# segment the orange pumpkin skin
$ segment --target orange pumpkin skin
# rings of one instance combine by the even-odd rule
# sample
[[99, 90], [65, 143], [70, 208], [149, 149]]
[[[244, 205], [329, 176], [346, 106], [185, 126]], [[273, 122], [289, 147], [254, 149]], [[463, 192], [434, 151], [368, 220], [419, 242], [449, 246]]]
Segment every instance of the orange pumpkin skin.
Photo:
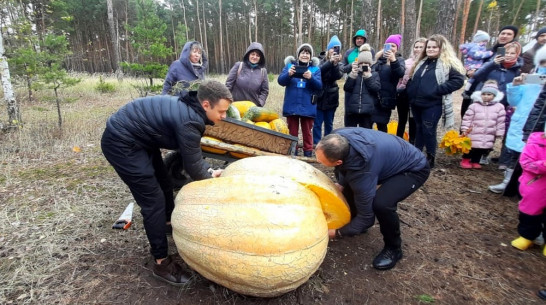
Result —
[[328, 176], [308, 163], [288, 157], [282, 156], [257, 156], [238, 160], [232, 163], [226, 168], [222, 174], [223, 177], [238, 175], [246, 175], [249, 173], [258, 173], [264, 176], [277, 176], [286, 177], [298, 182], [313, 192], [319, 197], [329, 229], [338, 229], [350, 222], [351, 218], [350, 210], [345, 198]]
[[263, 297], [274, 297], [295, 289], [308, 280], [321, 264], [326, 253], [328, 240], [327, 226], [318, 197], [310, 190], [288, 178], [269, 176], [239, 176], [222, 177], [193, 182], [184, 186], [177, 196], [175, 209], [172, 215], [173, 236], [179, 252], [188, 265], [208, 279], [242, 294]]

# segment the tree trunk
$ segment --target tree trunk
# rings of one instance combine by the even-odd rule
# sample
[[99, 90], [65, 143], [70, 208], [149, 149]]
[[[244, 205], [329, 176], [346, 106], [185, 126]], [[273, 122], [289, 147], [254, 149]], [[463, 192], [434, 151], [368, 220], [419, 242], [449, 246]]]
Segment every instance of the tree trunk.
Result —
[[406, 39], [404, 32], [405, 30], [405, 0], [401, 0], [401, 5], [400, 24], [400, 34], [403, 35], [402, 39], [400, 43], [400, 48], [399, 52], [403, 55], [402, 50], [404, 50], [405, 43], [404, 42]]
[[196, 8], [197, 22], [199, 26], [199, 31], [200, 43], [203, 44], [203, 35], [201, 22], [200, 18], [199, 7], [199, 0], [196, 0]]
[[[203, 27], [203, 37], [201, 37], [202, 41], [201, 42], [204, 48], [208, 53], [208, 46], [207, 29], [207, 25], [205, 13], [205, 1], [203, 1], [202, 4], [202, 9]], [[210, 66], [209, 67], [209, 72], [210, 70]], [[210, 64], [210, 62], [208, 63]]]
[[220, 54], [220, 72], [221, 74], [225, 73], [224, 64], [224, 56], [223, 41], [223, 37], [222, 10], [222, 0], [219, 0], [219, 35], [220, 33], [219, 38], [220, 44], [219, 42]]
[[330, 34], [331, 16], [331, 4], [332, 0], [329, 0], [328, 3], [328, 12], [327, 23], [327, 27], [326, 34], [328, 40], [330, 38]]
[[0, 120], [0, 131], [8, 127], [13, 128], [17, 126], [21, 123], [21, 116], [19, 107], [16, 101], [11, 82], [10, 73], [7, 59], [4, 55], [5, 52], [3, 44], [3, 38], [0, 32], [0, 69], [1, 79], [3, 90], [4, 96], [7, 106], [8, 121], [5, 127]]
[[[180, 0], [181, 5], [183, 13], [184, 24], [186, 31], [185, 30], [186, 41], [190, 40], [189, 39], [189, 34], [188, 36], [189, 29], [187, 24], [186, 11], [184, 0]], [[181, 48], [183, 47], [182, 45]]]
[[[461, 33], [460, 35], [459, 44], [463, 44], [465, 41], [465, 37], [466, 29], [468, 18], [470, 8], [470, 4], [471, 0], [464, 0], [463, 13], [462, 18]], [[459, 49], [458, 54], [460, 57], [460, 51]]]
[[416, 0], [406, 0], [405, 7], [405, 13], [406, 19], [404, 33], [402, 33], [403, 37], [403, 42], [405, 39], [406, 43], [403, 45], [406, 47], [401, 50], [405, 53], [406, 57], [407, 58], [411, 57], [413, 52], [413, 43], [417, 38], [415, 30], [416, 26]]
[[118, 80], [121, 73], [122, 73], [119, 62], [120, 62], [119, 57], [120, 52], [119, 51], [119, 41], [117, 38], [114, 20], [113, 15], [113, 9], [112, 0], [107, 0], [108, 18], [108, 22], [111, 39], [113, 50], [114, 55], [113, 58], [114, 63], [113, 64], [115, 70], [115, 74], [118, 78]]
[[[362, 3], [362, 15], [361, 20], [363, 20], [363, 28], [367, 31], [368, 39], [368, 43], [372, 44], [373, 36], [371, 35], [375, 32], [374, 27], [373, 21], [374, 11], [374, 7], [372, 4], [372, 0], [363, 0]], [[350, 36], [351, 38], [354, 33], [355, 32], [351, 31]], [[352, 47], [352, 40], [350, 46], [348, 47]]]
[[[472, 35], [477, 32], [482, 9], [484, 1], [485, 0], [480, 0], [479, 8], [478, 8], [476, 17], [473, 30], [472, 33]], [[537, 0], [539, 1], [541, 0]]]
[[452, 30], [455, 23], [454, 23], [457, 4], [457, 0], [439, 0], [438, 5], [438, 13], [436, 22], [434, 28], [434, 33], [444, 35], [452, 45], [454, 41], [452, 34]]
[[524, 3], [524, 1], [522, 0], [520, 0], [520, 3], [514, 16], [511, 24], [515, 24], [516, 21], [518, 17], [522, 7]]
[[255, 26], [255, 34], [254, 41], [258, 42], [258, 15], [257, 4], [257, 0], [254, 0], [254, 4], [255, 20], [254, 18]]
[[54, 89], [54, 91], [56, 99], [56, 103], [58, 115], [58, 125], [61, 130], [62, 127], [62, 118], [61, 113], [60, 102], [58, 94], [58, 87], [57, 85]]
[[381, 27], [381, 18], [382, 20], [381, 13], [381, 9], [382, 11], [381, 4], [381, 0], [378, 0], [377, 10], [376, 19], [377, 17], [376, 30], [376, 39], [375, 43], [378, 44], [381, 40], [380, 41]]
[[303, 19], [303, 0], [299, 0], [299, 2], [298, 9], [296, 10], [298, 18], [298, 30], [297, 41], [296, 45], [299, 46], [303, 43], [302, 37]]
[[424, 0], [419, 0], [419, 6], [418, 15], [416, 23], [416, 28], [415, 34], [416, 32], [416, 38], [421, 36], [420, 31], [420, 27], [422, 15], [422, 9]]
[[456, 7], [455, 20], [453, 25], [452, 30], [451, 36], [456, 40], [457, 36], [458, 24], [458, 20], [460, 13], [461, 5], [465, 0], [454, 0], [457, 2]]

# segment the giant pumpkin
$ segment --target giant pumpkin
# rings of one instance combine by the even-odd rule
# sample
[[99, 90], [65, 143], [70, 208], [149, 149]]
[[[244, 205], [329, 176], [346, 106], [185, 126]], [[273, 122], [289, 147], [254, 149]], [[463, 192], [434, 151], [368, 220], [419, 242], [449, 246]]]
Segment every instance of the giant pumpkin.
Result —
[[225, 169], [221, 176], [225, 177], [239, 175], [247, 175], [250, 173], [261, 176], [277, 176], [289, 178], [301, 184], [313, 192], [319, 197], [329, 229], [338, 229], [350, 222], [351, 217], [348, 205], [343, 195], [337, 188], [329, 177], [313, 166], [305, 162], [288, 157], [280, 156], [256, 156], [258, 157], [245, 158], [232, 163]]
[[230, 289], [243, 294], [262, 297], [271, 297], [280, 295], [296, 288], [305, 282], [318, 268], [322, 262], [326, 253], [328, 240], [327, 225], [318, 196], [314, 192], [288, 177], [272, 176], [265, 176], [260, 172], [255, 170], [246, 175], [236, 175], [205, 180], [190, 183], [183, 187], [176, 198], [176, 205], [172, 215], [173, 237], [179, 252], [187, 264], [203, 276]]

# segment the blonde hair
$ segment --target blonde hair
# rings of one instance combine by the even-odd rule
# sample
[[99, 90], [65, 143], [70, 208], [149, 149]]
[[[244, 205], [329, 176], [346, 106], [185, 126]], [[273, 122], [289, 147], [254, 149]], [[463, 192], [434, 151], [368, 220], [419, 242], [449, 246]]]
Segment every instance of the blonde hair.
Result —
[[458, 58], [452, 46], [444, 36], [439, 34], [433, 34], [425, 43], [425, 48], [419, 57], [415, 62], [410, 73], [412, 77], [415, 72], [416, 67], [420, 61], [427, 57], [426, 53], [426, 49], [430, 40], [436, 42], [440, 50], [439, 49], [440, 54], [438, 58], [441, 63], [448, 69], [454, 68], [455, 70], [464, 75], [466, 72], [462, 63]]

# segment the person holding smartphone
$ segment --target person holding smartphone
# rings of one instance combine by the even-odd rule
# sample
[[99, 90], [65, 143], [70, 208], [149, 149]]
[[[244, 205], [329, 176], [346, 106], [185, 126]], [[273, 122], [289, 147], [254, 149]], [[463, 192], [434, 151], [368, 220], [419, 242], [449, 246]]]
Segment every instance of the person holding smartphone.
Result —
[[313, 145], [312, 130], [317, 108], [312, 99], [313, 95], [320, 91], [322, 88], [321, 71], [319, 67], [319, 59], [313, 56], [313, 47], [309, 44], [305, 43], [297, 48], [297, 57], [291, 56], [286, 57], [284, 67], [278, 78], [278, 84], [285, 87], [285, 91], [283, 107], [283, 116], [287, 117], [287, 122], [290, 135], [298, 137], [300, 125], [301, 126], [303, 141], [303, 155], [306, 157], [312, 157]]
[[360, 127], [372, 129], [372, 115], [374, 111], [374, 106], [377, 102], [378, 98], [378, 94], [381, 87], [378, 73], [372, 70], [371, 67], [373, 64], [373, 57], [371, 51], [371, 47], [367, 44], [360, 46], [360, 51], [356, 61], [353, 62], [351, 71], [344, 85], [345, 97], [345, 127]]
[[316, 93], [314, 97], [317, 109], [317, 115], [316, 115], [313, 127], [313, 144], [316, 145], [322, 137], [322, 127], [324, 124], [324, 135], [330, 134], [333, 128], [333, 123], [336, 109], [339, 105], [339, 88], [337, 82], [343, 75], [340, 69], [340, 62], [342, 58], [340, 54], [341, 46], [341, 42], [335, 34], [330, 40], [327, 46], [327, 50], [325, 56], [320, 63], [321, 77], [323, 88], [317, 95]]
[[374, 106], [374, 112], [372, 116], [373, 122], [377, 125], [377, 129], [384, 132], [387, 132], [387, 125], [389, 122], [392, 110], [396, 108], [396, 101], [397, 85], [400, 79], [404, 76], [405, 70], [405, 63], [400, 53], [398, 53], [402, 36], [399, 34], [395, 34], [389, 36], [386, 40], [383, 49], [376, 54], [376, 63], [372, 66], [372, 70], [377, 72], [380, 78], [381, 88], [379, 95], [379, 99]]

